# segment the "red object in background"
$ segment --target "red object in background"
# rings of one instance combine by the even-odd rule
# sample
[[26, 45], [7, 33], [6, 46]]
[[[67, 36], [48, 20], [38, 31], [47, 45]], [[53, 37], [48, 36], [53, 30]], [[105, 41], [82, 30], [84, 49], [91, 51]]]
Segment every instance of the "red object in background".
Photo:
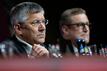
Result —
[[94, 57], [76, 57], [78, 58], [74, 57], [70, 57], [59, 59], [23, 59], [25, 58], [21, 59], [22, 58], [10, 59], [2, 60], [1, 58], [0, 63], [0, 71], [107, 71], [107, 60], [106, 56], [105, 58], [103, 57], [98, 56]]
[[105, 57], [105, 58], [100, 56], [90, 57], [91, 56], [87, 57], [89, 56], [85, 57], [73, 58], [64, 59], [61, 63], [61, 67], [60, 65], [61, 69], [60, 71], [107, 71], [107, 57]]

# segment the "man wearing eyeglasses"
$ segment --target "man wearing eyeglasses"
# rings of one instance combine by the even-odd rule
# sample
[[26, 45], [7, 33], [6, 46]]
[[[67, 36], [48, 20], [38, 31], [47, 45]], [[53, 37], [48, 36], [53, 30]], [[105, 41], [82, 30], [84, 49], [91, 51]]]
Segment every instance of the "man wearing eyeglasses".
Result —
[[48, 20], [45, 19], [44, 14], [44, 10], [39, 4], [32, 2], [23, 2], [19, 4], [18, 4], [12, 8], [10, 13], [11, 27], [12, 36], [11, 38], [4, 41], [0, 44], [0, 52], [1, 56], [5, 57], [6, 58], [16, 56], [16, 57], [19, 56], [32, 58], [39, 57], [49, 57], [49, 51], [43, 46], [41, 45], [45, 42], [46, 30], [46, 25], [48, 24]]
[[[68, 53], [68, 54], [70, 53], [71, 55], [71, 53], [76, 55], [77, 56], [81, 55], [79, 54], [85, 55], [85, 54], [90, 55], [92, 55], [92, 53], [89, 47], [85, 48], [88, 43], [89, 43], [90, 35], [90, 26], [89, 28], [90, 23], [88, 18], [86, 14], [86, 11], [84, 9], [80, 8], [75, 8], [71, 9], [68, 9], [62, 13], [60, 21], [60, 26], [61, 34], [63, 38], [65, 41], [61, 40], [62, 41], [60, 47], [61, 53], [64, 54]], [[83, 52], [84, 54], [82, 54]]]

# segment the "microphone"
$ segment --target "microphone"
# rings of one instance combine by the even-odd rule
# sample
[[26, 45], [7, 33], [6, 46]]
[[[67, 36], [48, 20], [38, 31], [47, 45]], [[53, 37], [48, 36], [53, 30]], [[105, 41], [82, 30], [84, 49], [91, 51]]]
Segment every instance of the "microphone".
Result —
[[92, 52], [89, 46], [88, 48], [86, 45], [86, 43], [84, 39], [77, 39], [76, 42], [78, 46], [79, 50], [79, 53], [82, 55], [88, 55], [92, 56]]
[[84, 39], [77, 39], [76, 41], [79, 51], [80, 54], [85, 55], [85, 48], [86, 44]]

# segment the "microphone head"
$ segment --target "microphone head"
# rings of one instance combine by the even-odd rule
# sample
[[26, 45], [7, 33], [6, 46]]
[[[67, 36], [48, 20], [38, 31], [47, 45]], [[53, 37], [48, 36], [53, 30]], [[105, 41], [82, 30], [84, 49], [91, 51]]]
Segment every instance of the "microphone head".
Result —
[[85, 41], [86, 40], [82, 39], [78, 38], [80, 39], [76, 39], [76, 43], [80, 43], [78, 44], [82, 43], [85, 43]]
[[76, 43], [79, 47], [81, 44], [85, 46], [85, 44], [86, 44], [84, 39], [79, 39], [81, 38], [77, 39], [76, 38]]
[[84, 54], [84, 48], [86, 44], [85, 45], [85, 40], [84, 39], [80, 39], [80, 38], [76, 40], [76, 43], [78, 47], [79, 51], [80, 54]]

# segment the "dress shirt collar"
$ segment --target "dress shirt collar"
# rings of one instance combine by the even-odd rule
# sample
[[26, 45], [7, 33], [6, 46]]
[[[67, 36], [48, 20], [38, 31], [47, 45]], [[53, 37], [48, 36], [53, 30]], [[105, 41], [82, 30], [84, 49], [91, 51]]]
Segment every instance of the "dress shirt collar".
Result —
[[27, 54], [31, 54], [32, 49], [32, 45], [23, 40], [17, 36], [15, 37], [21, 42], [27, 45], [27, 47], [25, 49], [27, 53]]

